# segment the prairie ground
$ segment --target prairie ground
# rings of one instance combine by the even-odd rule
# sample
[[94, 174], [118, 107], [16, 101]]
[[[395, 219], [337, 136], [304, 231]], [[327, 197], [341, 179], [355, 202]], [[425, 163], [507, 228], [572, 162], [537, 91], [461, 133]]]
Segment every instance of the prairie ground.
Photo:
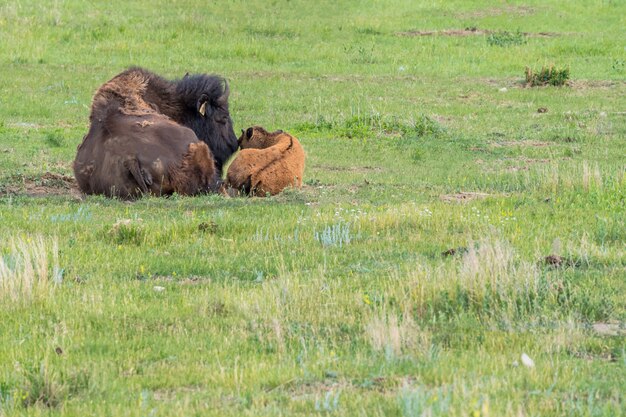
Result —
[[[392, 416], [614, 416], [625, 414], [626, 330], [626, 70], [624, 1], [318, 1], [118, 1], [103, 2], [14, 0], [0, 7], [0, 415], [251, 416], [273, 415]], [[216, 195], [142, 199], [132, 203], [79, 194], [70, 168], [77, 146], [87, 131], [90, 100], [95, 90], [114, 75], [135, 64], [174, 79], [190, 73], [218, 73], [229, 79], [231, 112], [236, 132], [255, 124], [296, 134], [308, 155], [303, 187], [269, 198], [227, 198]], [[525, 68], [536, 70], [552, 65], [570, 70], [568, 86], [526, 87]]]

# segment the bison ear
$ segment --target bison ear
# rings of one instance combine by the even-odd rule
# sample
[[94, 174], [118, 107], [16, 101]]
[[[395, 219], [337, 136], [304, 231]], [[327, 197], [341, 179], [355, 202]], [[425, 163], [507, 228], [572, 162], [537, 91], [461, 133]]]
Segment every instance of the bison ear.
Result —
[[197, 102], [196, 107], [201, 116], [204, 117], [206, 116], [207, 110], [211, 110], [207, 108], [207, 104], [209, 100], [209, 97], [205, 94], [201, 94]]

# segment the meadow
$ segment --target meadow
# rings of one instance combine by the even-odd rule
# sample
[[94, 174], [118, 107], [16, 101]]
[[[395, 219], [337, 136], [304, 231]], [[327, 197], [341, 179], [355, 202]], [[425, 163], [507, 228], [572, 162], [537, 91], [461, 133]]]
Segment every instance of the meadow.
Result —
[[[86, 2], [75, 0], [14, 0], [0, 4], [0, 416], [310, 416], [618, 416], [626, 414], [626, 88], [625, 2], [617, 0], [571, 1], [308, 1], [298, 0], [199, 2], [180, 0]], [[134, 64], [174, 79], [188, 72], [225, 75], [231, 86], [230, 108], [236, 132], [255, 124], [295, 134], [307, 152], [304, 186], [269, 198], [228, 198], [218, 195], [142, 199], [132, 203], [81, 194], [75, 190], [71, 166], [77, 147], [87, 130], [91, 96], [101, 84]], [[553, 66], [570, 70], [568, 85], [529, 87], [524, 71]]]

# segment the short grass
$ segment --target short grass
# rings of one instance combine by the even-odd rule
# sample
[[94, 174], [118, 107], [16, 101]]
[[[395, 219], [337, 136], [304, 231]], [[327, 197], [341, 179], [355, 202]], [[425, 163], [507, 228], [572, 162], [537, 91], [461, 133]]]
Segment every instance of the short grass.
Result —
[[[159, 416], [173, 415], [494, 416], [623, 416], [626, 358], [626, 79], [623, 35], [625, 2], [349, 1], [241, 1], [202, 3], [188, 1], [102, 2], [16, 0], [0, 4], [0, 275], [0, 415], [98, 415]], [[75, 150], [86, 130], [91, 96], [97, 87], [130, 65], [141, 65], [172, 78], [191, 72], [217, 72], [230, 79], [231, 111], [237, 130], [256, 124], [297, 134], [307, 153], [305, 186], [268, 199], [224, 198], [220, 196], [148, 198], [132, 203], [73, 194], [67, 185]], [[553, 66], [571, 70], [568, 87], [525, 87], [525, 69]], [[455, 37], [442, 32], [476, 27], [478, 33]], [[524, 352], [535, 364], [529, 368], [520, 358]]]

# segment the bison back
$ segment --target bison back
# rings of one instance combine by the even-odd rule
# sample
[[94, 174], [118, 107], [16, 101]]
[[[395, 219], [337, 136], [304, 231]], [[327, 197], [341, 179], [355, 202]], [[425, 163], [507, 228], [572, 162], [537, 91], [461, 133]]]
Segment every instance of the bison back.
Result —
[[[75, 176], [82, 191], [88, 194], [104, 194], [111, 197], [134, 198], [146, 193], [161, 195], [176, 192], [176, 187], [172, 180], [170, 171], [175, 168], [181, 166], [191, 144], [199, 142], [192, 130], [177, 124], [166, 117], [156, 114], [137, 116], [118, 114], [105, 125], [97, 121], [93, 123], [89, 132], [79, 147], [74, 165]], [[212, 165], [206, 167], [205, 171], [213, 171]]]

